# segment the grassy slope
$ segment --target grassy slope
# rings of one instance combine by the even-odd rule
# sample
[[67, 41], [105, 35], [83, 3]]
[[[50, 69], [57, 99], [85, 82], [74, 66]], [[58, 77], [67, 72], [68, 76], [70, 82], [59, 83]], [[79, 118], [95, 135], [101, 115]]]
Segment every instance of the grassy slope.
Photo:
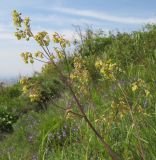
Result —
[[[117, 90], [112, 93], [109, 82], [104, 84], [102, 83], [98, 83], [95, 77], [93, 62], [97, 56], [107, 57], [112, 59], [122, 66], [120, 67], [125, 69], [126, 74], [119, 77], [119, 81], [124, 80], [128, 83], [134, 79], [138, 78], [142, 78], [150, 85], [152, 98], [148, 102], [146, 110], [149, 116], [142, 117], [138, 114], [136, 117], [140, 127], [138, 131], [141, 136], [141, 140], [147, 160], [152, 160], [156, 159], [156, 130], [155, 126], [156, 122], [155, 114], [156, 92], [155, 93], [156, 68], [155, 64], [156, 60], [156, 29], [154, 27], [146, 32], [136, 32], [131, 35], [125, 34], [119, 34], [115, 36], [111, 35], [107, 38], [104, 38], [96, 35], [86, 37], [84, 45], [85, 49], [80, 47], [79, 53], [83, 56], [88, 59], [88, 67], [94, 79], [94, 83], [96, 83], [96, 89], [93, 89], [91, 93], [92, 97], [92, 101], [84, 99], [82, 99], [82, 103], [88, 106], [87, 114], [96, 127], [112, 147], [115, 150], [125, 158], [123, 159], [133, 159], [137, 160], [141, 159], [138, 150], [138, 143], [135, 136], [135, 131], [132, 125], [129, 116], [118, 123], [113, 123], [110, 125], [106, 122], [100, 119], [100, 117], [109, 115], [111, 111], [110, 107], [112, 99], [120, 96], [120, 92]], [[60, 110], [51, 104], [48, 104], [48, 111], [40, 112], [31, 111], [20, 117], [14, 125], [14, 132], [0, 142], [0, 158], [3, 160], [7, 159], [14, 160], [26, 160], [40, 158], [38, 159], [59, 160], [82, 160], [109, 159], [103, 148], [86, 124], [83, 119], [75, 118], [72, 120], [66, 120], [64, 117], [64, 111]], [[62, 96], [56, 100], [59, 105], [63, 107], [67, 105], [67, 99], [71, 99], [68, 91], [66, 91], [60, 95]], [[8, 106], [17, 107], [30, 105], [27, 100], [23, 104], [19, 104], [20, 100], [14, 104], [5, 104]], [[134, 103], [136, 100], [134, 95], [128, 94], [130, 95], [129, 99]], [[1, 97], [4, 102], [9, 101]], [[10, 103], [14, 103], [13, 99], [10, 99]]]

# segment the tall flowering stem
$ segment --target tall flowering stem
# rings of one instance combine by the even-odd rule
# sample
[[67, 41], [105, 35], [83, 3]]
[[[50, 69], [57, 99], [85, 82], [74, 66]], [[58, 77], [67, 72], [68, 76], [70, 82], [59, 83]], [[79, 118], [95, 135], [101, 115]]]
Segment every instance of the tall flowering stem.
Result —
[[[35, 53], [25, 52], [27, 53], [22, 53], [22, 56], [26, 64], [27, 63], [34, 63], [34, 60], [40, 61], [40, 62], [52, 64], [60, 75], [62, 81], [66, 86], [69, 90], [72, 96], [75, 101], [80, 112], [86, 122], [92, 130], [103, 145], [105, 150], [112, 159], [113, 160], [121, 160], [121, 158], [116, 152], [112, 150], [110, 146], [95, 128], [87, 116], [83, 109], [84, 108], [81, 104], [73, 88], [69, 78], [70, 74], [67, 76], [60, 70], [55, 61], [55, 59], [63, 60], [67, 63], [66, 64], [68, 68], [68, 62], [67, 58], [66, 51], [65, 52], [66, 47], [70, 46], [70, 42], [67, 40], [62, 36], [55, 32], [53, 35], [53, 42], [60, 47], [55, 47], [54, 50], [55, 54], [54, 54], [50, 52], [48, 47], [50, 43], [50, 38], [47, 32], [43, 31], [38, 33], [35, 36], [32, 32], [30, 26], [30, 22], [29, 18], [21, 19], [21, 14], [16, 11], [13, 11], [13, 18], [14, 24], [16, 27], [17, 31], [15, 34], [18, 40], [22, 39], [26, 39], [28, 42], [30, 38], [32, 38], [40, 45], [44, 52], [43, 54], [41, 51], [39, 51]], [[36, 95], [30, 96], [34, 100], [38, 100], [39, 95], [34, 94]], [[29, 90], [27, 88], [26, 92]]]

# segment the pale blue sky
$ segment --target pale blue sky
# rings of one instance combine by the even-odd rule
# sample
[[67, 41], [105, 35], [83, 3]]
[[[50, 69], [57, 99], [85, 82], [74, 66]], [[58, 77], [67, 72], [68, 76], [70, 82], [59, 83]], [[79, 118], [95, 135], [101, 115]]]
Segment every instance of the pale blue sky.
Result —
[[36, 70], [39, 70], [41, 64], [31, 65], [25, 65], [18, 54], [24, 51], [33, 51], [39, 48], [33, 43], [29, 43], [22, 41], [18, 41], [14, 38], [13, 31], [14, 33], [14, 28], [12, 24], [11, 14], [12, 10], [16, 9], [26, 16], [30, 16], [32, 23], [32, 28], [35, 32], [44, 30], [48, 30], [50, 34], [56, 31], [65, 34], [67, 38], [71, 39], [74, 34], [74, 29], [72, 25], [79, 25], [84, 26], [88, 25], [96, 29], [100, 28], [106, 31], [111, 30], [117, 29], [121, 31], [128, 31], [128, 32], [139, 29], [146, 23], [156, 23], [156, 12], [155, 8], [156, 4], [156, 0], [26, 0], [1, 0], [0, 3], [0, 79], [3, 77], [9, 77], [16, 76], [20, 74], [29, 74]]

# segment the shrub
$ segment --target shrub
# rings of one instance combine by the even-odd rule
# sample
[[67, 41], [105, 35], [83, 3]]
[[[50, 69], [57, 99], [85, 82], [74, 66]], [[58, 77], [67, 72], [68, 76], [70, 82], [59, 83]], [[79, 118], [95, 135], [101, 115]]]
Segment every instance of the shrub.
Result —
[[0, 131], [5, 132], [12, 132], [13, 130], [13, 123], [15, 123], [17, 119], [17, 116], [14, 115], [6, 111], [0, 111]]

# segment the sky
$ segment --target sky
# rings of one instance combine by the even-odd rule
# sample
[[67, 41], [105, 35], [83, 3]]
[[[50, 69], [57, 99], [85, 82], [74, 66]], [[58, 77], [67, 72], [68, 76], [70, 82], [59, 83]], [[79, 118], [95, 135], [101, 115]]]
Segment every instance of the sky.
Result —
[[21, 75], [23, 76], [32, 74], [35, 71], [39, 71], [42, 65], [41, 63], [36, 63], [33, 65], [25, 65], [20, 56], [20, 52], [28, 51], [32, 52], [40, 49], [39, 48], [38, 45], [34, 42], [29, 43], [24, 41], [18, 41], [14, 36], [15, 29], [13, 25], [12, 20], [11, 14], [14, 9], [22, 13], [23, 16], [29, 16], [31, 20], [31, 24], [33, 32], [37, 32], [46, 30], [51, 34], [56, 31], [60, 33], [65, 35], [67, 39], [71, 40], [75, 34], [75, 28], [74, 26], [78, 25], [84, 28], [87, 26], [89, 26], [96, 30], [100, 28], [107, 32], [110, 30], [118, 30], [122, 32], [129, 32], [140, 29], [147, 23], [156, 23], [156, 12], [155, 8], [156, 4], [156, 0], [0, 0], [0, 79], [7, 78], [15, 77]]

